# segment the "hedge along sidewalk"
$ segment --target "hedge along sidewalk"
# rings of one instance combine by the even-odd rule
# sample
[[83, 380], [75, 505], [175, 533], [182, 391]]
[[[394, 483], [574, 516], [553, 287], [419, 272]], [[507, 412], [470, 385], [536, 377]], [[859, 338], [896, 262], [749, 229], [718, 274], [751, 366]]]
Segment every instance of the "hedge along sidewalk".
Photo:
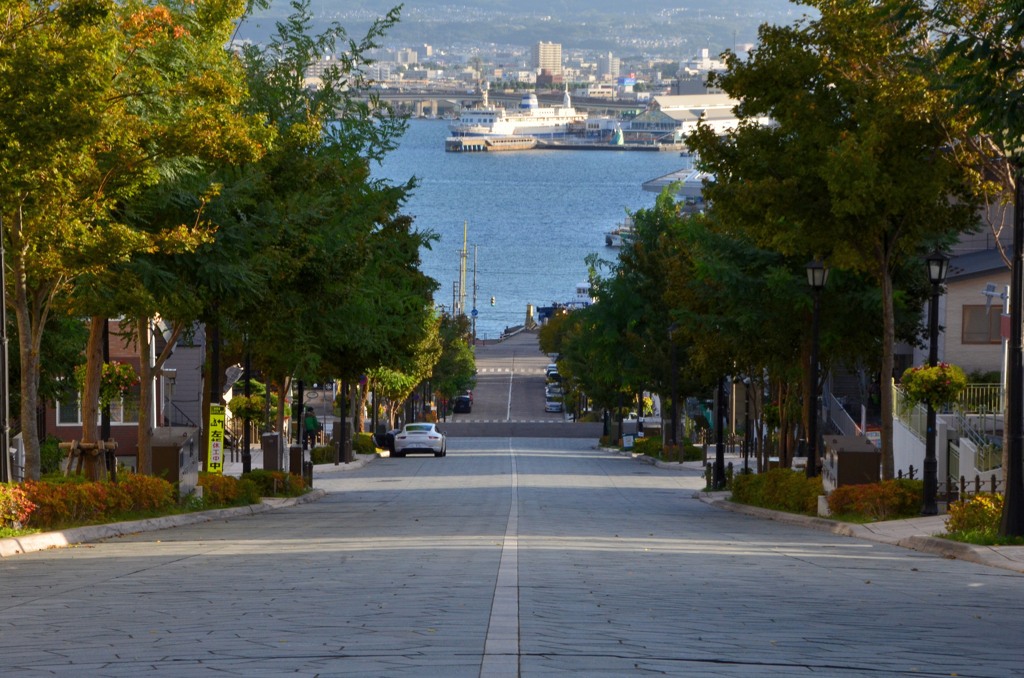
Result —
[[694, 497], [712, 506], [755, 517], [793, 524], [839, 535], [877, 542], [953, 559], [1024, 573], [1024, 546], [979, 546], [945, 539], [934, 536], [945, 532], [945, 515], [940, 515], [878, 522], [866, 524], [845, 523], [825, 518], [801, 515], [731, 502], [729, 492], [702, 492], [694, 493]]
[[289, 498], [265, 498], [258, 504], [159, 517], [140, 520], [79, 527], [56, 531], [0, 539], [0, 558], [54, 548], [63, 548], [133, 533], [153, 531], [242, 516], [247, 516], [320, 500], [327, 494], [323, 489], [315, 489], [301, 496]]

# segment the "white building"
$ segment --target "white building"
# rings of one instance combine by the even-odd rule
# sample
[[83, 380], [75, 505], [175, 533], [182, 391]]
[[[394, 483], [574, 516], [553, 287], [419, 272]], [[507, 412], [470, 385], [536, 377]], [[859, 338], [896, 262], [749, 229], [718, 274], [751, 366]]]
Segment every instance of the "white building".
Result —
[[537, 73], [546, 70], [555, 75], [561, 75], [563, 72], [562, 59], [562, 48], [561, 44], [542, 41], [536, 44], [533, 49], [532, 60], [531, 64]]

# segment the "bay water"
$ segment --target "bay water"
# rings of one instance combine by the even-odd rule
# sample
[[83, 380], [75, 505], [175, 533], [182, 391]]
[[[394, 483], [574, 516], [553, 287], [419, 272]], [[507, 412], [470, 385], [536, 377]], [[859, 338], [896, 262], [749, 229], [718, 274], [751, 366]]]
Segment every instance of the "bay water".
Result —
[[468, 314], [474, 307], [474, 251], [478, 339], [496, 339], [505, 328], [523, 324], [528, 304], [536, 307], [572, 301], [577, 284], [587, 281], [588, 273], [585, 259], [591, 252], [613, 261], [619, 250], [605, 247], [604, 235], [637, 209], [653, 207], [657, 194], [642, 191], [642, 182], [677, 171], [686, 164], [677, 152], [590, 150], [541, 150], [469, 153], [448, 153], [443, 146], [449, 132], [445, 120], [412, 120], [397, 148], [373, 174], [398, 183], [415, 176], [420, 182], [402, 211], [413, 217], [417, 230], [435, 232], [441, 239], [422, 253], [422, 270], [440, 283], [433, 302], [450, 310], [459, 277], [464, 224], [467, 231], [468, 250], [465, 305]]

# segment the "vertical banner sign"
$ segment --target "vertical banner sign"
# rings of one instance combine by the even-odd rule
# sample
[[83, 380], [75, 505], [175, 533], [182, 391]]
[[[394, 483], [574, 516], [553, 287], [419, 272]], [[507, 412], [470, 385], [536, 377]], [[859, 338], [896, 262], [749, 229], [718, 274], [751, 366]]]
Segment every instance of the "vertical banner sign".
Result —
[[209, 418], [209, 454], [206, 472], [219, 474], [223, 473], [223, 463], [224, 457], [223, 453], [225, 412], [225, 407], [211, 404]]

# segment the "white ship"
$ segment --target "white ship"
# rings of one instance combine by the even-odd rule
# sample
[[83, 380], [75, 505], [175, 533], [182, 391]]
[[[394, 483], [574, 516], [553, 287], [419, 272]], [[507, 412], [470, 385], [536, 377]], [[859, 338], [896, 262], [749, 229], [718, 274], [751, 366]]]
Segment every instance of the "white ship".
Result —
[[488, 89], [484, 88], [482, 101], [479, 107], [463, 110], [458, 119], [449, 125], [454, 137], [472, 137], [531, 136], [537, 138], [556, 138], [566, 136], [569, 132], [569, 126], [587, 121], [587, 114], [576, 111], [571, 105], [569, 93], [565, 92], [562, 106], [540, 107], [535, 93], [524, 94], [518, 108], [511, 111], [488, 104]]

